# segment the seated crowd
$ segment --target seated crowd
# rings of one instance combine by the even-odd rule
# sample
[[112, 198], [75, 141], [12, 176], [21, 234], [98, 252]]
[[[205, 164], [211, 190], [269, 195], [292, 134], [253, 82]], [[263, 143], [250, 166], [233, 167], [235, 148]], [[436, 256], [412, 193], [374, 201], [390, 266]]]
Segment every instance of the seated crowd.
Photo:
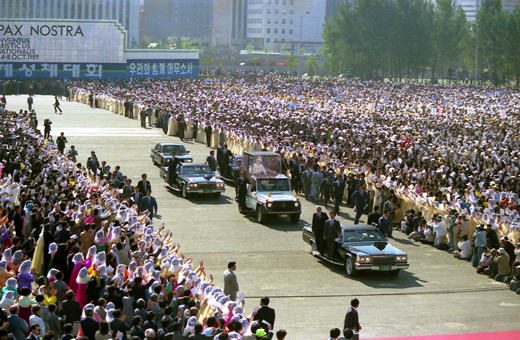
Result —
[[[136, 340], [219, 339], [285, 339], [285, 330], [273, 331], [274, 322], [266, 322], [258, 308], [254, 308], [250, 315], [245, 315], [244, 300], [233, 301], [214, 285], [212, 276], [205, 273], [204, 264], [195, 265], [180, 252], [172, 233], [154, 225], [149, 211], [140, 209], [139, 200], [143, 195], [127, 195], [122, 188], [129, 183], [118, 167], [112, 174], [103, 174], [93, 152], [86, 165], [74, 161], [75, 155], [67, 155], [30, 124], [30, 117], [25, 113], [8, 111], [2, 108], [0, 112], [0, 226], [2, 258], [0, 262], [0, 339], [24, 340], [42, 338], [46, 340], [69, 340], [73, 338], [85, 340]], [[263, 298], [260, 305], [267, 306], [270, 300]]]

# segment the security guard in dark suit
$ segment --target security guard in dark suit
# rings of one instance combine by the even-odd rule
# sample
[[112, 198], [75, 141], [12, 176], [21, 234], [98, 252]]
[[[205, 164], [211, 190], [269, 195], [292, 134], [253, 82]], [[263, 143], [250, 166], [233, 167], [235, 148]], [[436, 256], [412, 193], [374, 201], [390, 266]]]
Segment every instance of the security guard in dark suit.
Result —
[[334, 261], [334, 256], [336, 249], [336, 238], [341, 238], [341, 226], [338, 220], [335, 221], [336, 213], [331, 211], [329, 220], [325, 222], [325, 232], [324, 234], [326, 239], [327, 249], [328, 256], [331, 261]]
[[247, 188], [247, 184], [250, 182], [245, 178], [245, 172], [241, 171], [238, 179], [236, 183], [236, 194], [238, 199], [239, 209], [241, 212], [245, 209], [246, 205]]
[[210, 168], [212, 171], [216, 171], [216, 169], [217, 165], [216, 160], [214, 156], [214, 150], [210, 151], [210, 157], [209, 155], [206, 159], [206, 163]]
[[176, 153], [172, 151], [172, 157], [169, 162], [168, 171], [169, 178], [168, 182], [171, 186], [175, 183], [177, 176], [177, 172], [176, 172], [178, 168], [182, 163], [177, 157], [176, 159]]

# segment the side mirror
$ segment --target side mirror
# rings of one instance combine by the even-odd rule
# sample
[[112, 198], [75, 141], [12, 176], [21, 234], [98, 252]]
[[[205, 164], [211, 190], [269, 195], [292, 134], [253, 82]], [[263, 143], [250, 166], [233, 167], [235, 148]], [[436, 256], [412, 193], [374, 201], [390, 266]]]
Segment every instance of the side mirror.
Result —
[[190, 151], [188, 149], [187, 154], [190, 154]]

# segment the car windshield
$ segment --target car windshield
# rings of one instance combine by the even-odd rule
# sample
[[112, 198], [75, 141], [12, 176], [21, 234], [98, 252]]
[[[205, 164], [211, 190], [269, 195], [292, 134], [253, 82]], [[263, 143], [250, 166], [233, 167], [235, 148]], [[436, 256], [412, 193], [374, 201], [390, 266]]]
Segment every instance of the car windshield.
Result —
[[234, 167], [238, 167], [237, 161], [238, 162], [242, 162], [242, 158], [236, 157], [233, 162]]
[[290, 191], [290, 187], [289, 180], [287, 179], [259, 179], [257, 182], [257, 190], [260, 192], [285, 191]]
[[182, 145], [163, 145], [162, 149], [162, 153], [166, 154], [170, 154], [175, 151], [176, 155], [184, 155], [187, 153], [185, 147]]
[[343, 230], [343, 238], [344, 242], [379, 242], [386, 241], [385, 237], [377, 230]]
[[201, 176], [208, 175], [213, 175], [213, 173], [209, 166], [202, 165], [200, 166], [183, 166], [181, 172], [181, 174], [186, 175], [203, 175]]

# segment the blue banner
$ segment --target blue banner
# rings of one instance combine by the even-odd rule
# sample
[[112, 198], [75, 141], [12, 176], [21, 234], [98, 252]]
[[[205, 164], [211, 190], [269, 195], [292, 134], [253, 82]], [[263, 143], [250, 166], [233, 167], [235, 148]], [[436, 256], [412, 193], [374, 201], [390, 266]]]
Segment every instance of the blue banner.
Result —
[[165, 77], [172, 78], [196, 78], [199, 74], [199, 65], [197, 59], [166, 59], [162, 60], [150, 59], [130, 59], [125, 63], [62, 63], [28, 62], [0, 63], [0, 78], [18, 78], [22, 79], [31, 78], [82, 78], [86, 79], [115, 78], [161, 78]]

